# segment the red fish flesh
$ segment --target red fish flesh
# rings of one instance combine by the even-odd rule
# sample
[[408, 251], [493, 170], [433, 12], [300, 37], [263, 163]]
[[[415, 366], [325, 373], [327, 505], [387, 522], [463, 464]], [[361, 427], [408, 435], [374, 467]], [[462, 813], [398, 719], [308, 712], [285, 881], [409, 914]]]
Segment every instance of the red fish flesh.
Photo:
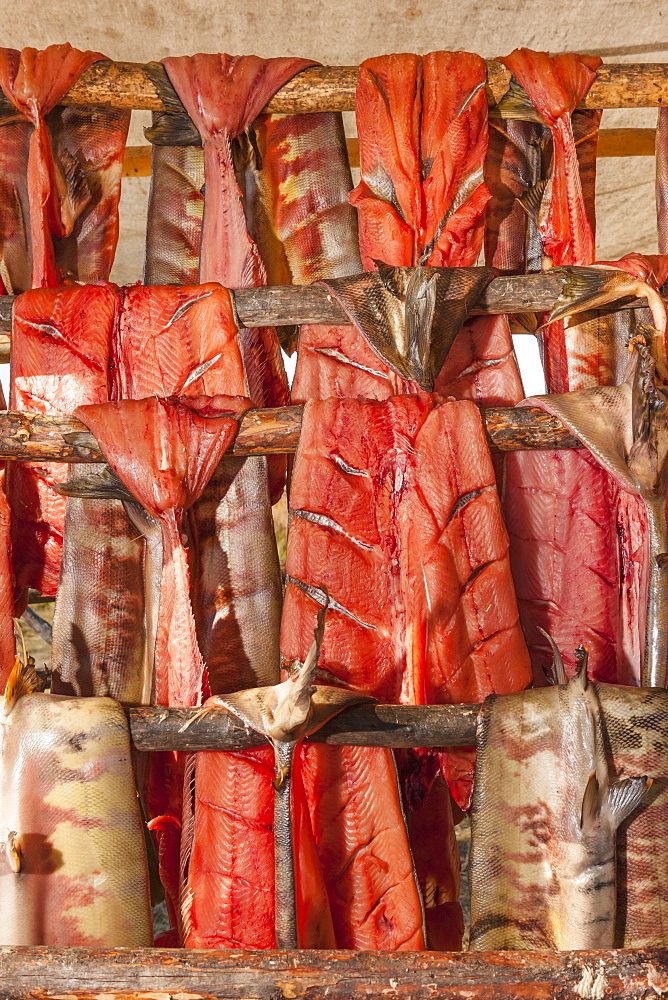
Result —
[[182, 541], [182, 515], [201, 493], [236, 432], [238, 418], [250, 405], [247, 400], [230, 397], [196, 397], [192, 399], [166, 400], [151, 397], [143, 400], [132, 400], [78, 408], [75, 412], [97, 437], [110, 464], [121, 480], [146, 510], [160, 522], [163, 542], [163, 563], [155, 662], [155, 703], [173, 706], [198, 705], [201, 701], [205, 672], [204, 663], [197, 645], [195, 625], [189, 598], [189, 576], [186, 553]]
[[[226, 55], [201, 54], [191, 57], [170, 57], [163, 62], [171, 82], [202, 137], [204, 151], [205, 207], [202, 227], [199, 281], [217, 280], [229, 287], [247, 287], [266, 283], [266, 272], [256, 245], [248, 234], [241, 194], [235, 174], [231, 143], [258, 115], [266, 103], [285, 82], [313, 62], [294, 58], [263, 60], [253, 56], [233, 57]], [[257, 406], [282, 405], [288, 400], [288, 389], [275, 331], [268, 328], [242, 331], [241, 341], [251, 398]]]
[[[15, 110], [10, 127], [0, 130], [0, 160], [8, 167], [3, 182], [16, 196], [3, 202], [2, 249], [3, 279], [8, 291], [18, 292], [30, 287], [52, 287], [66, 280], [92, 281], [108, 279], [118, 235], [118, 205], [123, 154], [130, 118], [129, 111], [82, 107], [54, 108], [90, 63], [106, 57], [97, 52], [81, 52], [65, 44], [50, 46], [41, 51], [29, 47], [21, 51], [0, 48], [0, 87]], [[26, 230], [23, 219], [30, 219]]]
[[[27, 292], [15, 301], [12, 346], [10, 406], [15, 409], [46, 414], [69, 414], [80, 404], [103, 402], [108, 398], [107, 367], [115, 304], [116, 286], [100, 285], [58, 290], [36, 290]], [[51, 486], [67, 477], [67, 465], [51, 463], [14, 463], [8, 472], [7, 492], [12, 514], [12, 542], [15, 553], [20, 553], [20, 560], [15, 559], [16, 586], [19, 591], [32, 587], [47, 595], [55, 597], [61, 558], [65, 501]]]
[[[437, 266], [473, 266], [482, 248], [484, 216], [490, 195], [483, 175], [487, 146], [487, 102], [485, 92], [486, 73], [484, 61], [469, 53], [434, 52], [421, 58], [406, 54], [369, 59], [362, 64], [357, 91], [357, 122], [360, 141], [361, 181], [350, 200], [358, 209], [362, 255], [365, 268], [372, 269], [376, 259], [392, 265], [430, 264]], [[496, 317], [470, 319], [452, 348], [436, 386], [443, 395], [454, 394], [494, 405], [516, 403], [523, 394], [506, 319]]]
[[[535, 681], [544, 684], [543, 671], [551, 659], [551, 651], [536, 627], [548, 630], [564, 653], [568, 674], [575, 672], [574, 650], [581, 641], [589, 647], [589, 674], [595, 678], [626, 683], [637, 682], [639, 656], [636, 605], [641, 582], [640, 555], [644, 523], [632, 501], [624, 498], [609, 477], [584, 454], [566, 451], [549, 453], [524, 452], [507, 456], [503, 507], [511, 540], [511, 557], [522, 621], [532, 654]], [[585, 158], [579, 165], [570, 115], [594, 80], [598, 59], [567, 54], [554, 57], [519, 49], [504, 60], [519, 80], [552, 136], [552, 173], [533, 189], [540, 194], [539, 208], [533, 215], [541, 249], [556, 264], [590, 264], [594, 257], [593, 213], [587, 204], [593, 194], [593, 164]], [[548, 390], [555, 392], [615, 382], [625, 333], [605, 319], [583, 324], [551, 323], [542, 336], [543, 357]], [[519, 227], [505, 237], [505, 254], [520, 261], [526, 256], [525, 234]]]
[[[319, 669], [321, 681], [362, 689], [383, 701], [413, 704], [476, 700], [495, 690], [512, 690], [527, 685], [530, 674], [512, 589], [505, 536], [492, 468], [476, 408], [467, 402], [435, 405], [432, 397], [425, 394], [397, 397], [381, 402], [335, 399], [307, 402], [291, 491], [291, 521], [286, 568], [288, 581], [282, 622], [282, 653], [285, 660], [304, 656], [318, 607], [328, 591], [330, 602]], [[326, 878], [338, 898], [348, 899], [359, 873], [355, 865], [347, 867], [342, 888], [338, 883], [341, 868], [323, 853], [318, 830], [336, 831], [326, 820], [331, 792], [325, 799], [322, 790], [331, 786], [323, 776], [345, 765], [352, 775], [355, 757], [343, 761], [332, 748], [308, 748], [306, 755], [319, 769], [310, 806]], [[367, 750], [371, 762], [387, 767], [381, 755]], [[338, 940], [337, 907], [332, 905]]]

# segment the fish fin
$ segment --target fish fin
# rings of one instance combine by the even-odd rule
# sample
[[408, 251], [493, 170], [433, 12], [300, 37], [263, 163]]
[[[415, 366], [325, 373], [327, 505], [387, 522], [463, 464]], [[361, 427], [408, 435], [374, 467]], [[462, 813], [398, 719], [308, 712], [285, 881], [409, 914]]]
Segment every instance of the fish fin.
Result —
[[645, 775], [633, 777], [618, 781], [611, 785], [608, 791], [608, 805], [612, 822], [615, 828], [619, 826], [641, 803], [645, 793], [652, 784], [652, 779]]
[[546, 179], [541, 179], [524, 193], [518, 200], [520, 205], [530, 220], [537, 226], [540, 213], [548, 182]]
[[544, 325], [585, 312], [603, 308], [612, 303], [636, 294], [635, 286], [639, 284], [622, 270], [612, 275], [609, 270], [596, 267], [579, 267], [575, 270], [559, 267], [559, 273], [565, 274], [565, 282], [552, 310]]
[[549, 633], [539, 626], [537, 626], [542, 635], [546, 638], [551, 648], [553, 655], [553, 659], [552, 668], [554, 679], [553, 683], [564, 686], [567, 682], [567, 678], [563, 659], [556, 643]]
[[573, 680], [577, 682], [582, 686], [583, 690], [587, 690], [588, 682], [587, 668], [588, 662], [588, 649], [581, 644], [575, 651], [575, 655], [577, 671]]
[[489, 109], [489, 117], [523, 121], [535, 122], [544, 126], [545, 124], [524, 89], [515, 77], [511, 76], [508, 89], [496, 105]]
[[35, 670], [33, 658], [28, 658], [27, 663], [23, 663], [17, 656], [15, 662], [6, 684], [4, 695], [3, 715], [8, 716], [17, 702], [23, 695], [33, 693], [40, 690], [40, 682]]
[[22, 866], [22, 851], [21, 844], [16, 831], [10, 831], [7, 836], [5, 847], [6, 858], [11, 871], [17, 874], [20, 873]]
[[[66, 187], [66, 198], [61, 209], [63, 225], [71, 232], [74, 224], [84, 210], [91, 203], [92, 195], [88, 179], [82, 165], [66, 148], [59, 155], [58, 162]], [[65, 207], [67, 211], [67, 218], [64, 211]]]
[[585, 829], [594, 825], [598, 819], [601, 802], [601, 787], [599, 784], [595, 769], [590, 775], [583, 796], [581, 811], [580, 828]]
[[177, 94], [164, 67], [158, 62], [148, 62], [142, 69], [154, 85], [166, 110], [154, 114], [152, 127], [144, 129], [145, 137], [154, 145], [183, 146], [202, 146], [201, 135], [187, 113], [186, 109]]
[[107, 464], [101, 471], [85, 476], [74, 476], [66, 482], [55, 484], [54, 489], [60, 494], [67, 497], [76, 497], [84, 499], [115, 499], [137, 503], [133, 495], [112, 469]]

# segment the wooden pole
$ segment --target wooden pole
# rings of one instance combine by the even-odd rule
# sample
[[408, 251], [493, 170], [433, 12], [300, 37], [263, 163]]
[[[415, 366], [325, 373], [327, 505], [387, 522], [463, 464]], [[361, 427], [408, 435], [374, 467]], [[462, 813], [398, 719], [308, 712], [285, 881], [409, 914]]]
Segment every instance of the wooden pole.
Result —
[[[240, 326], [247, 328], [262, 326], [288, 326], [313, 323], [338, 324], [349, 322], [345, 313], [333, 296], [324, 286], [315, 284], [235, 289], [231, 290]], [[556, 269], [550, 272], [521, 275], [504, 275], [494, 278], [484, 290], [472, 311], [474, 315], [533, 312], [545, 312], [551, 310], [562, 291], [565, 275]], [[0, 296], [0, 331], [11, 333], [14, 296]], [[639, 308], [647, 305], [645, 298], [621, 300], [615, 304], [615, 308]]]
[[454, 952], [266, 951], [159, 949], [96, 949], [88, 948], [6, 947], [0, 949], [0, 1000], [140, 1000], [144, 998], [188, 1000], [232, 1000], [302, 998], [306, 1000], [366, 1000], [386, 997], [390, 1000], [506, 1000], [517, 998], [552, 1000], [607, 997], [625, 1000], [660, 997], [668, 991], [668, 950], [661, 948], [564, 952]]
[[[98, 443], [83, 424], [73, 416], [48, 416], [17, 411], [0, 411], [0, 460], [53, 461], [72, 463], [100, 463], [105, 461]], [[557, 418], [542, 410], [534, 408], [492, 408], [481, 411], [491, 448], [500, 451], [577, 448], [580, 444]], [[295, 452], [298, 443], [302, 416], [302, 406], [248, 411], [241, 420], [238, 434], [231, 450], [234, 455], [257, 455]]]
[[[307, 742], [345, 745], [399, 748], [424, 747], [469, 746], [475, 743], [476, 723], [480, 705], [402, 706], [371, 704], [362, 704], [349, 707], [333, 718], [308, 738]], [[215, 708], [204, 714], [201, 709], [168, 709], [160, 707], [128, 708], [131, 735], [135, 748], [147, 751], [170, 750], [188, 751], [215, 750], [236, 751], [250, 749], [268, 744], [263, 736], [251, 730], [233, 714], [222, 708]]]
[[[62, 104], [109, 104], [113, 106], [147, 110], [165, 110], [155, 86], [148, 77], [141, 64], [101, 60], [90, 66], [64, 97]], [[648, 63], [631, 64], [605, 64], [598, 70], [596, 79], [580, 107], [595, 109], [641, 107], [658, 107], [668, 103], [668, 65]], [[331, 66], [307, 68], [289, 81], [266, 106], [265, 111], [283, 113], [354, 110], [358, 67]], [[497, 104], [508, 88], [510, 73], [499, 61], [487, 60], [487, 94], [490, 105]]]
[[[601, 129], [598, 134], [597, 157], [602, 158], [629, 156], [653, 156], [655, 152], [655, 140], [656, 130], [652, 128], [616, 128], [614, 129]], [[151, 145], [146, 145], [126, 147], [123, 163], [123, 177], [140, 177], [151, 176]], [[346, 141], [350, 166], [355, 169], [360, 166], [359, 153], [359, 143], [357, 137], [349, 137]]]

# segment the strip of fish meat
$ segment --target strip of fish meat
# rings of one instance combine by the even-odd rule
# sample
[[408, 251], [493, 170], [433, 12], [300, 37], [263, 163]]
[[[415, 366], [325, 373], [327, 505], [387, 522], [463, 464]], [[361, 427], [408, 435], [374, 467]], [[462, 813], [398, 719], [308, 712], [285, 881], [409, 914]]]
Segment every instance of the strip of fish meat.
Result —
[[[30, 290], [15, 301], [14, 312], [11, 367], [10, 406], [15, 409], [44, 414], [69, 414], [80, 404], [102, 402], [107, 399], [107, 367], [115, 304], [115, 285], [100, 285], [59, 290]], [[45, 463], [13, 463], [7, 474], [7, 494], [12, 513], [12, 547], [20, 557], [13, 560], [18, 593], [32, 587], [46, 595], [55, 596], [61, 559], [65, 501], [51, 486], [67, 477], [67, 465]]]
[[573, 950], [615, 947], [616, 938], [617, 828], [640, 804], [650, 783], [646, 775], [611, 779], [604, 742], [605, 715], [596, 686], [587, 681], [586, 651], [580, 646], [578, 673], [567, 683], [561, 657], [557, 657], [557, 686], [486, 699], [479, 721], [469, 871], [471, 894], [471, 949], [478, 951], [505, 949], [537, 950], [544, 949]]
[[[6, 685], [14, 663], [16, 648], [14, 629], [14, 599], [12, 581], [11, 548], [11, 518], [9, 505], [4, 490], [4, 472], [0, 476], [0, 686]], [[0, 399], [0, 403], [4, 404], [4, 400]]]
[[[357, 228], [357, 214], [348, 201], [352, 183], [342, 118], [337, 112], [286, 116], [264, 114], [254, 123], [255, 143], [259, 153], [262, 168], [250, 176], [256, 191], [253, 231], [268, 270], [269, 284], [306, 284], [320, 279], [337, 278], [360, 273], [362, 269]], [[312, 340], [316, 348], [324, 336], [329, 339], [336, 337], [338, 328], [317, 329], [305, 324], [299, 331], [300, 350], [308, 350]], [[291, 389], [292, 400], [311, 398], [316, 394], [302, 380], [303, 368], [299, 369]], [[278, 332], [283, 348], [290, 351], [296, 347], [293, 330], [281, 327]]]
[[155, 659], [154, 700], [157, 705], [188, 706], [200, 704], [205, 676], [204, 662], [199, 651], [189, 595], [189, 571], [182, 539], [182, 515], [202, 491], [237, 430], [238, 419], [250, 406], [249, 401], [236, 397], [217, 396], [166, 400], [155, 397], [79, 407], [74, 412], [97, 438], [111, 467], [141, 505], [161, 523], [163, 559]]
[[144, 947], [152, 945], [150, 898], [143, 829], [135, 790], [127, 721], [120, 706], [109, 698], [72, 698], [36, 693], [37, 677], [18, 661], [5, 688], [5, 700], [0, 719], [2, 746], [0, 757], [0, 832], [3, 842], [0, 895], [3, 918], [0, 938], [4, 946], [41, 945], [60, 947]]
[[[123, 153], [131, 113], [127, 111], [53, 107], [91, 62], [105, 57], [96, 52], [80, 52], [67, 44], [50, 46], [44, 51], [0, 49], [0, 83], [5, 99], [0, 108], [0, 120], [9, 122], [0, 126], [0, 162], [3, 167], [0, 215], [0, 276], [6, 292], [19, 292], [32, 287], [56, 286], [65, 282], [99, 282], [109, 278], [118, 234], [118, 211]], [[47, 481], [62, 478], [62, 469], [45, 462], [41, 486], [36, 486], [33, 472], [10, 474], [8, 487], [14, 512], [21, 506], [19, 543], [29, 551], [25, 569], [15, 566], [19, 587], [30, 585], [53, 597], [59, 570], [65, 503], [50, 490]], [[36, 412], [60, 412], [58, 395], [51, 401], [42, 384]], [[17, 362], [23, 381], [31, 375], [27, 353]], [[71, 406], [89, 401], [84, 393], [78, 400], [70, 395]], [[33, 375], [42, 379], [45, 370], [38, 366]], [[33, 409], [26, 395], [22, 408]], [[95, 333], [89, 353], [96, 354]], [[78, 345], [85, 356], [86, 344]], [[60, 364], [52, 360], [53, 372]]]
[[[478, 56], [467, 53], [433, 52], [425, 56], [393, 55], [366, 60], [361, 66], [357, 92], [356, 114], [360, 145], [361, 181], [350, 199], [358, 211], [362, 257], [366, 269], [373, 269], [376, 259], [392, 265], [474, 266], [482, 249], [484, 217], [490, 194], [483, 176], [488, 136], [485, 63]], [[503, 318], [485, 317], [471, 320], [458, 337], [437, 382], [438, 391], [494, 405], [512, 405], [522, 397], [521, 383], [514, 359], [507, 321]]]
[[[636, 621], [644, 623], [644, 635], [641, 682], [643, 686], [665, 688], [668, 680], [668, 588], [666, 584], [667, 565], [663, 555], [668, 551], [668, 530], [666, 516], [665, 466], [668, 454], [668, 393], [655, 385], [655, 361], [646, 342], [651, 336], [649, 329], [645, 337], [639, 336], [633, 341], [626, 380], [617, 387], [597, 387], [563, 395], [555, 394], [527, 400], [527, 405], [537, 404], [558, 416], [587, 447], [593, 460], [604, 469], [624, 492], [639, 499], [644, 511], [646, 527], [642, 539], [643, 586], [641, 592], [642, 606], [634, 609]], [[664, 328], [659, 335], [665, 335], [665, 308], [662, 303]]]
[[[283, 661], [304, 657], [318, 606], [330, 598], [318, 676], [322, 682], [350, 686], [385, 701], [417, 704], [478, 699], [498, 689], [512, 690], [529, 682], [528, 661], [514, 603], [505, 536], [494, 477], [476, 406], [465, 401], [435, 405], [431, 395], [418, 394], [381, 401], [337, 399], [307, 402], [291, 489], [291, 518], [286, 568], [287, 580], [282, 627]], [[380, 783], [367, 776], [371, 768], [388, 767], [386, 752], [308, 748], [304, 762], [306, 787], [312, 781], [317, 809], [311, 807], [314, 829], [329, 889], [338, 941], [350, 901], [364, 890], [356, 884], [370, 862], [366, 850], [346, 865], [349, 838], [341, 835], [332, 817], [353, 823], [361, 787], [373, 803]], [[404, 922], [391, 928], [401, 941], [416, 941]], [[374, 902], [362, 895], [366, 913]], [[384, 796], [393, 784], [385, 779]], [[450, 925], [451, 943], [458, 934]], [[384, 801], [374, 808], [390, 808]]]
[[[202, 227], [199, 281], [217, 280], [229, 287], [245, 287], [266, 283], [266, 273], [258, 250], [248, 233], [240, 189], [236, 179], [231, 144], [258, 115], [266, 103], [286, 81], [313, 62], [294, 58], [263, 60], [253, 56], [231, 57], [227, 55], [200, 54], [192, 57], [168, 57], [163, 63], [170, 81], [202, 137], [204, 155], [205, 207]], [[242, 331], [241, 342], [251, 397], [256, 405], [280, 405], [287, 401], [289, 394], [275, 331], [268, 328]]]
[[9, 124], [0, 128], [0, 160], [6, 168], [3, 172], [2, 239], [0, 272], [7, 291], [16, 293], [31, 287], [53, 287], [68, 279], [89, 282], [108, 279], [118, 235], [118, 208], [123, 154], [130, 118], [130, 111], [82, 107], [56, 108], [59, 100], [92, 62], [106, 57], [101, 53], [74, 49], [68, 44], [50, 46], [41, 51], [29, 47], [21, 51], [0, 48], [0, 86], [7, 101], [2, 116]]
[[[585, 455], [570, 452], [524, 453], [505, 457], [504, 512], [511, 540], [511, 558], [522, 622], [532, 656], [535, 682], [541, 684], [552, 653], [538, 627], [552, 634], [564, 653], [568, 673], [575, 671], [573, 651], [581, 641], [589, 648], [589, 668], [591, 677], [624, 683], [637, 679], [638, 648], [636, 622], [626, 611], [634, 605], [639, 584], [639, 549], [642, 527], [612, 480]], [[554, 58], [522, 48], [504, 60], [517, 79], [509, 112], [539, 120], [533, 129], [550, 129], [553, 150], [550, 175], [535, 176], [537, 164], [523, 175], [523, 183], [534, 182], [519, 199], [528, 213], [527, 227], [503, 231], [499, 238], [508, 265], [538, 267], [542, 255], [550, 256], [554, 264], [590, 264], [594, 256], [592, 192], [594, 180], [592, 121], [578, 119], [577, 127], [582, 147], [581, 168], [570, 115], [594, 79], [598, 60], [567, 54]], [[550, 323], [541, 339], [548, 391], [565, 391], [601, 383], [613, 383], [625, 348], [626, 333], [617, 319], [593, 317], [590, 322]], [[530, 128], [526, 123], [507, 122], [517, 130]]]

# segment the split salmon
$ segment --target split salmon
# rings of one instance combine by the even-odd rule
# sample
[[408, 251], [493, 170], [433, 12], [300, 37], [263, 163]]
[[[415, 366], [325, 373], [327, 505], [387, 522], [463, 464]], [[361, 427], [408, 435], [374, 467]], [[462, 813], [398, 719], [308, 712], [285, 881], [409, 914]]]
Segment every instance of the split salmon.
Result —
[[[80, 404], [107, 400], [107, 367], [115, 304], [115, 285], [99, 285], [62, 290], [31, 290], [15, 301], [10, 378], [10, 406], [15, 409], [44, 414], [69, 414]], [[38, 463], [13, 463], [7, 474], [7, 492], [12, 514], [12, 542], [15, 553], [21, 553], [14, 566], [18, 594], [32, 587], [46, 595], [55, 596], [62, 552], [65, 501], [51, 486], [67, 476], [67, 465], [42, 462]]]
[[[375, 259], [391, 265], [473, 266], [482, 248], [485, 211], [491, 195], [483, 177], [488, 140], [485, 62], [478, 56], [462, 52], [433, 52], [421, 58], [407, 53], [366, 60], [361, 66], [356, 99], [356, 114], [360, 145], [361, 181], [350, 199], [358, 210], [361, 248], [365, 269], [373, 269]], [[466, 324], [453, 346], [437, 381], [437, 391], [492, 405], [512, 405], [523, 396], [507, 321], [500, 317], [478, 317]]]
[[[513, 597], [505, 536], [491, 463], [483, 438], [478, 411], [471, 402], [437, 403], [429, 395], [418, 393], [379, 401], [345, 399], [307, 402], [290, 494], [291, 515], [286, 568], [287, 579], [282, 628], [282, 652], [285, 661], [303, 653], [318, 605], [330, 598], [318, 676], [324, 681], [362, 690], [385, 702], [421, 704], [482, 698], [491, 691], [529, 682], [528, 662]], [[309, 748], [305, 755], [306, 783], [314, 782], [312, 817], [326, 876], [342, 903], [340, 921], [356, 891], [357, 866], [347, 866], [342, 886], [338, 874], [344, 864], [348, 838], [337, 833], [334, 816], [346, 817], [340, 804], [345, 792], [337, 783], [345, 769], [357, 775], [354, 786], [374, 800], [378, 783], [370, 769], [385, 766], [381, 752]], [[456, 947], [456, 915], [449, 911], [450, 931], [433, 929], [439, 941], [447, 939]], [[432, 887], [432, 907], [452, 901]], [[473, 525], [486, 524], [479, 537], [484, 552], [473, 543]], [[332, 907], [338, 938], [337, 908]], [[433, 476], [439, 489], [428, 486]], [[481, 609], [494, 609], [489, 618]], [[358, 806], [354, 795], [349, 808]]]
[[[520, 452], [506, 457], [504, 511], [511, 541], [511, 559], [522, 621], [532, 656], [535, 683], [541, 683], [552, 653], [539, 629], [549, 632], [563, 651], [568, 672], [575, 670], [573, 651], [581, 641], [588, 647], [590, 676], [626, 684], [636, 678], [638, 657], [637, 622], [631, 613], [640, 584], [638, 550], [642, 530], [633, 501], [629, 504], [607, 475], [586, 456], [573, 451], [543, 453]], [[594, 80], [599, 59], [567, 54], [555, 57], [521, 48], [504, 60], [514, 75], [507, 113], [529, 119], [542, 149], [542, 166], [534, 160], [522, 183], [529, 185], [518, 198], [527, 215], [527, 224], [500, 234], [506, 261], [535, 268], [548, 256], [553, 264], [589, 264], [594, 260], [593, 209], [595, 120], [572, 119], [575, 108]], [[570, 391], [589, 385], [614, 383], [627, 333], [621, 322], [590, 314], [589, 322], [551, 323], [540, 334], [546, 380], [550, 392]], [[576, 129], [582, 144], [576, 146]]]
[[617, 876], [616, 837], [620, 824], [638, 808], [651, 782], [645, 774], [612, 781], [607, 762], [604, 738], [605, 718], [597, 687], [587, 681], [587, 652], [580, 646], [578, 672], [568, 683], [560, 655], [556, 656], [557, 683], [554, 687], [489, 698], [483, 707], [478, 732], [470, 866], [471, 906], [471, 948], [480, 951], [504, 949], [540, 950], [547, 949], [569, 950], [611, 948], [615, 945], [616, 893]]
[[[646, 342], [651, 336], [649, 329], [644, 337], [640, 335], [634, 339], [626, 380], [617, 387], [594, 388], [566, 394], [537, 397], [526, 403], [540, 405], [559, 417], [587, 447], [592, 457], [611, 477], [624, 492], [639, 498], [647, 526], [642, 539], [643, 557], [643, 599], [634, 617], [644, 623], [644, 634], [641, 681], [643, 686], [666, 688], [668, 679], [668, 608], [665, 555], [668, 551], [665, 474], [668, 455], [667, 392], [655, 384], [655, 361]], [[659, 335], [665, 334], [665, 306], [664, 326]]]
[[[6, 293], [17, 293], [33, 287], [54, 287], [63, 283], [107, 281], [111, 269], [118, 235], [118, 212], [123, 154], [131, 113], [125, 110], [55, 106], [86, 68], [104, 55], [94, 52], [81, 52], [64, 43], [43, 49], [0, 49], [0, 84], [3, 94], [0, 117], [0, 157], [3, 164], [2, 203], [0, 210], [0, 275]], [[44, 463], [41, 485], [35, 483], [36, 470], [10, 474], [8, 487], [12, 509], [22, 508], [14, 533], [15, 543], [29, 551], [25, 567], [15, 563], [18, 587], [30, 586], [54, 597], [60, 563], [65, 503], [49, 489], [48, 480], [62, 478], [62, 471]], [[62, 401], [56, 395], [52, 401], [42, 385], [35, 412], [58, 412]], [[29, 370], [29, 352], [15, 359], [22, 381], [34, 374], [38, 380], [44, 375], [39, 363], [34, 373]], [[13, 343], [13, 353], [22, 354], [20, 335]], [[73, 383], [70, 390], [70, 403], [76, 406]], [[23, 409], [32, 410], [31, 402], [25, 397]], [[87, 402], [84, 385], [79, 403]], [[89, 353], [96, 353], [95, 336]], [[58, 349], [54, 339], [51, 353]]]
[[[356, 212], [347, 199], [353, 187], [341, 114], [329, 113], [286, 115], [261, 115], [253, 128], [261, 166], [251, 177], [258, 196], [254, 198], [253, 231], [266, 265], [270, 284], [306, 284], [322, 279], [337, 278], [360, 273], [362, 269], [359, 247]], [[324, 334], [322, 330], [311, 331], [311, 325], [303, 325], [299, 332], [299, 341], [305, 350], [313, 337], [315, 345]], [[285, 350], [295, 349], [294, 329], [282, 327], [277, 331]], [[292, 383], [292, 399], [301, 394], [308, 399], [314, 394]], [[331, 328], [328, 337], [336, 336]]]
[[89, 65], [106, 57], [98, 52], [82, 52], [64, 43], [43, 49], [0, 49], [0, 84], [6, 101], [1, 116], [10, 123], [0, 129], [0, 159], [12, 168], [4, 174], [3, 183], [14, 196], [3, 198], [0, 257], [0, 271], [7, 292], [16, 293], [31, 287], [52, 287], [69, 280], [88, 282], [108, 279], [118, 237], [118, 209], [123, 155], [130, 119], [129, 110], [55, 106]]
[[[235, 176], [232, 143], [257, 116], [267, 102], [285, 82], [313, 62], [294, 58], [262, 60], [254, 56], [232, 57], [227, 55], [199, 54], [192, 57], [170, 57], [163, 61], [169, 80], [202, 138], [206, 197], [202, 224], [199, 281], [216, 280], [231, 288], [266, 284], [266, 271], [257, 247], [248, 233], [241, 191]], [[243, 329], [240, 338], [251, 400], [258, 406], [284, 405], [290, 397], [276, 332], [269, 328]], [[277, 500], [282, 488], [281, 468], [285, 465], [279, 460], [271, 462], [272, 496]]]
[[143, 832], [134, 783], [127, 721], [120, 706], [108, 698], [70, 698], [37, 693], [34, 671], [18, 662], [5, 688], [5, 702], [0, 718], [2, 745], [0, 755], [0, 820], [3, 845], [0, 875], [0, 904], [2, 908], [2, 944], [6, 946], [29, 945], [107, 947], [148, 947], [152, 942], [149, 884]]

